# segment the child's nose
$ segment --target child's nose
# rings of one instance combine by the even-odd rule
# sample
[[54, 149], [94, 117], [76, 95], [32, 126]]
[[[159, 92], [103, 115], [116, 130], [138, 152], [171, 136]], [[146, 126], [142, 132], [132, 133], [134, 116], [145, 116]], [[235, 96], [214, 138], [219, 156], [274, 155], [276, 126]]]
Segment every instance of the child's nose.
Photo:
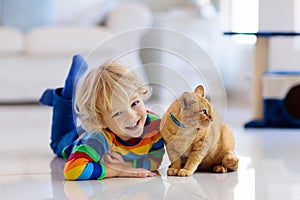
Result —
[[137, 116], [136, 112], [132, 109], [131, 108], [128, 112], [128, 116], [129, 120], [133, 120], [131, 121], [136, 120]]

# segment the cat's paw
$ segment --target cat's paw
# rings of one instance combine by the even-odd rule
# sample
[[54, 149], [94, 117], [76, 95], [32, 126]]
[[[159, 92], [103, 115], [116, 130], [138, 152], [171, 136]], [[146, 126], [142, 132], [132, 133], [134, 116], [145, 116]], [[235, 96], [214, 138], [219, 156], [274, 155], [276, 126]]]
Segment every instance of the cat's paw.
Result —
[[170, 176], [176, 176], [178, 173], [180, 169], [174, 168], [170, 167], [172, 168], [170, 168], [167, 170], [167, 174]]
[[180, 169], [178, 173], [178, 176], [192, 176], [193, 175], [193, 171], [188, 170], [184, 169]]
[[213, 171], [216, 173], [226, 173], [227, 172], [227, 168], [223, 167], [225, 166], [220, 165], [216, 165], [215, 167], [214, 165]]
[[226, 155], [225, 155], [222, 161], [222, 164], [227, 168], [233, 171], [236, 171], [238, 167], [238, 165], [239, 159], [233, 154], [228, 154]]

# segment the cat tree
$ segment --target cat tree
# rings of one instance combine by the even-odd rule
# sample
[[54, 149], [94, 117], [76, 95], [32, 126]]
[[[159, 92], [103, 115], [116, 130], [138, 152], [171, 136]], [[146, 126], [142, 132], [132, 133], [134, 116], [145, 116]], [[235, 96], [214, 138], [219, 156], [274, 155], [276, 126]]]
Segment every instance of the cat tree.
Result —
[[242, 32], [225, 32], [224, 35], [233, 35], [237, 34], [250, 35], [254, 35], [258, 38], [255, 47], [255, 58], [253, 74], [253, 120], [245, 124], [246, 128], [270, 127], [273, 128], [300, 128], [300, 74], [299, 57], [293, 46], [295, 43], [294, 39], [300, 37], [300, 16], [299, 11], [300, 5], [300, 1], [296, 0], [277, 0], [276, 3], [269, 0], [259, 0], [259, 31], [254, 33]]

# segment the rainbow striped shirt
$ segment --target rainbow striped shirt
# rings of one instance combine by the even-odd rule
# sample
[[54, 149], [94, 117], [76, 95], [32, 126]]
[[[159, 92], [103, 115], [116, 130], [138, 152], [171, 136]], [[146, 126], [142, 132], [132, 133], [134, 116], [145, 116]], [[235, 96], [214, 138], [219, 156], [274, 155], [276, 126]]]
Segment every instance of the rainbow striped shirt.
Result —
[[98, 133], [92, 134], [85, 132], [71, 145], [64, 148], [63, 153], [63, 157], [67, 160], [64, 169], [64, 175], [67, 180], [82, 180], [97, 179], [99, 180], [105, 177], [105, 166], [100, 163], [101, 156], [108, 153], [111, 150], [120, 153], [126, 162], [132, 162], [134, 167], [147, 169], [152, 171], [157, 170], [161, 162], [164, 152], [164, 142], [159, 130], [160, 118], [152, 112], [147, 111], [147, 117], [142, 137], [137, 140], [134, 144], [128, 144], [112, 132], [106, 129]]

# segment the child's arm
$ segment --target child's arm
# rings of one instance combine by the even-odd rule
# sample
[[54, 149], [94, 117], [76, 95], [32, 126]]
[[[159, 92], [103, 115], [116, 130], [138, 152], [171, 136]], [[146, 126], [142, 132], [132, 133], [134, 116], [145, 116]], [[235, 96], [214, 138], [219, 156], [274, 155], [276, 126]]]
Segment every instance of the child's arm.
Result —
[[[91, 180], [96, 179], [100, 180], [104, 178], [115, 177], [150, 177], [155, 176], [155, 173], [153, 173], [145, 169], [141, 168], [136, 168], [130, 167], [126, 165], [114, 164], [101, 164], [87, 161], [87, 160], [81, 158], [72, 161], [65, 165], [65, 171], [64, 175], [67, 180]], [[72, 168], [72, 165], [76, 165], [76, 163], [81, 163], [82, 164]], [[71, 168], [70, 170], [67, 168]]]
[[134, 167], [147, 169], [151, 171], [156, 171], [159, 167], [161, 163], [165, 152], [163, 139], [161, 138], [155, 143], [153, 145], [149, 152], [147, 157], [143, 157], [134, 161]]
[[85, 180], [96, 179], [100, 180], [104, 178], [111, 177], [121, 176], [132, 177], [141, 177], [154, 176], [155, 174], [145, 169], [138, 168], [134, 168], [125, 164], [116, 163], [108, 164], [104, 164], [100, 163], [101, 156], [95, 149], [90, 146], [86, 144], [81, 144], [75, 147], [72, 154], [71, 154], [66, 162], [64, 170], [64, 175], [67, 180]]
[[158, 134], [153, 138], [156, 138], [156, 142], [154, 142], [151, 148], [148, 153], [143, 155], [138, 159], [131, 161], [124, 161], [121, 155], [118, 153], [111, 151], [106, 154], [102, 156], [102, 159], [103, 163], [112, 164], [122, 164], [128, 167], [142, 168], [153, 171], [156, 171], [159, 167], [162, 161], [163, 156], [165, 152], [163, 139], [161, 137], [158, 132]]
[[134, 168], [127, 165], [111, 164], [105, 164], [107, 172], [107, 173], [105, 177], [138, 177], [136, 178], [143, 177], [152, 177], [156, 175], [156, 174], [152, 172], [142, 168]]

